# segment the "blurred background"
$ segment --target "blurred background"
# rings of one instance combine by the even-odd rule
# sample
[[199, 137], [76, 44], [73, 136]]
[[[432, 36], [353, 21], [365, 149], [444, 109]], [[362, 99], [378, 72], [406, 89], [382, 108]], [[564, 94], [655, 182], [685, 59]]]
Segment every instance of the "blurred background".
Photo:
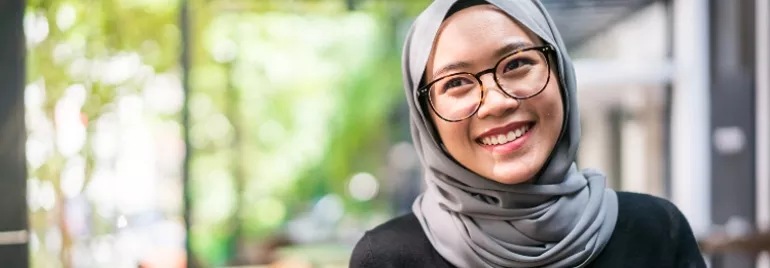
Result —
[[[422, 188], [420, 163], [410, 142], [408, 112], [401, 83], [400, 56], [404, 36], [415, 16], [431, 2], [423, 0], [0, 0], [0, 214], [0, 263], [2, 267], [170, 267], [346, 267], [352, 247], [365, 231], [407, 211]], [[543, 0], [566, 42], [577, 69], [583, 137], [577, 164], [606, 171], [614, 189], [647, 193], [672, 200], [685, 213], [712, 267], [770, 267], [763, 250], [770, 248], [765, 232], [770, 224], [770, 4], [767, 0]]]

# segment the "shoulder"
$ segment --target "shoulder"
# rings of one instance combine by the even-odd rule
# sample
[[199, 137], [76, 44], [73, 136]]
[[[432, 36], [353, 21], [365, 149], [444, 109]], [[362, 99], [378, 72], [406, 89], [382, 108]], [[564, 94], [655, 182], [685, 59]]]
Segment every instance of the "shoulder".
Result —
[[419, 221], [413, 213], [411, 213], [392, 219], [382, 224], [367, 232], [358, 242], [353, 251], [350, 262], [350, 267], [417, 267], [422, 265], [431, 264], [437, 261], [442, 261], [437, 253], [433, 248], [423, 231]]
[[397, 217], [379, 225], [366, 233], [371, 238], [385, 238], [389, 239], [396, 238], [413, 238], [416, 236], [420, 236], [425, 237], [421, 225], [419, 221], [414, 213], [410, 213]]
[[646, 194], [626, 192], [617, 192], [618, 200], [618, 225], [633, 225], [633, 227], [645, 229], [659, 229], [662, 231], [668, 231], [673, 232], [669, 235], [675, 237], [675, 232], [686, 226], [689, 231], [689, 225], [686, 219], [679, 209], [671, 202], [663, 198], [653, 196]]
[[629, 263], [657, 265], [661, 267], [706, 267], [688, 221], [678, 208], [671, 202], [665, 199], [645, 194], [625, 192], [617, 192], [618, 202], [618, 216], [615, 228], [609, 242], [597, 261], [606, 265], [599, 267], [630, 267], [622, 265], [614, 265], [620, 263]]

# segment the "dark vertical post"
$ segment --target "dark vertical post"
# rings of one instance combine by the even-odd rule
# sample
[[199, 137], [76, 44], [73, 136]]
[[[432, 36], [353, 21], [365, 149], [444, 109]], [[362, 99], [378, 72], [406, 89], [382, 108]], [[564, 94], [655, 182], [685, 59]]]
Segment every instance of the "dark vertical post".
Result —
[[[710, 0], [710, 76], [710, 92], [711, 162], [712, 184], [711, 188], [712, 204], [711, 208], [712, 220], [715, 224], [737, 223], [725, 227], [745, 225], [753, 226], [755, 222], [755, 150], [755, 81], [754, 77], [755, 39], [754, 25], [755, 21], [754, 1], [734, 1]], [[735, 268], [754, 267], [756, 258], [754, 254], [744, 253], [729, 253], [714, 259], [713, 267]]]
[[610, 143], [611, 169], [610, 173], [611, 177], [614, 182], [614, 188], [619, 189], [623, 188], [623, 133], [623, 125], [626, 120], [624, 114], [625, 112], [621, 106], [613, 106], [607, 114], [610, 128]]
[[185, 223], [185, 244], [187, 267], [194, 268], [198, 267], [191, 245], [191, 200], [190, 196], [191, 192], [190, 179], [190, 162], [192, 150], [190, 143], [190, 123], [189, 102], [191, 91], [189, 82], [190, 58], [190, 13], [188, 0], [181, 0], [179, 10], [179, 21], [181, 32], [181, 48], [180, 61], [182, 73], [181, 77], [184, 94], [183, 108], [181, 113], [185, 148], [185, 153], [182, 167], [183, 203], [183, 215]]
[[27, 174], [25, 148], [26, 134], [24, 110], [25, 60], [26, 50], [23, 29], [24, 0], [6, 0], [0, 2], [0, 82], [0, 138], [0, 202], [0, 266], [7, 267], [29, 267], [28, 236], [28, 219], [26, 199], [26, 180]]

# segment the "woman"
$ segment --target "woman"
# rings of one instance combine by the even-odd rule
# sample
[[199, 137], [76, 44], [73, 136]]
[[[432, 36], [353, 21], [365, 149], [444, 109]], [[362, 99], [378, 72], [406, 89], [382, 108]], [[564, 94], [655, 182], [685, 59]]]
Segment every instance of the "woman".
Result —
[[350, 267], [706, 267], [687, 221], [676, 207], [668, 201], [643, 194], [616, 192], [605, 188], [605, 175], [595, 170], [577, 170], [574, 163], [580, 134], [574, 70], [563, 43], [551, 19], [537, 0], [497, 0], [479, 1], [436, 0], [417, 18], [406, 39], [403, 66], [406, 93], [409, 104], [413, 140], [424, 167], [427, 189], [413, 204], [413, 213], [392, 220], [368, 232], [355, 247]]

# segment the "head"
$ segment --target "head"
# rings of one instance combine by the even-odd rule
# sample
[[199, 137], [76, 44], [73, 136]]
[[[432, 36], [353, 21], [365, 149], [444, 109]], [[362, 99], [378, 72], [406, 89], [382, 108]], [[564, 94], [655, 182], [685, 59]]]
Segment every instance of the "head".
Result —
[[[432, 89], [422, 100], [425, 104], [423, 111], [430, 114], [430, 118], [444, 148], [448, 154], [467, 169], [487, 179], [506, 184], [524, 183], [535, 177], [547, 162], [561, 134], [565, 119], [562, 94], [558, 77], [554, 70], [555, 60], [545, 60], [551, 56], [549, 52], [529, 51], [530, 55], [543, 55], [543, 62], [528, 61], [526, 57], [513, 61], [504, 60], [505, 56], [523, 49], [545, 45], [539, 37], [493, 5], [483, 4], [464, 8], [452, 14], [443, 21], [439, 28], [426, 64], [424, 80], [426, 84], [450, 74], [462, 72], [473, 74], [482, 73], [475, 82], [472, 75], [450, 83], [459, 86], [470, 83], [481, 84], [473, 88], [481, 102], [475, 105], [475, 113], [465, 119], [449, 121], [433, 103], [437, 89]], [[530, 72], [536, 67], [542, 69], [543, 82], [531, 83], [522, 87], [538, 85], [536, 94], [525, 96], [510, 94], [522, 85], [498, 83], [506, 71], [524, 67]], [[492, 72], [482, 72], [496, 67]], [[531, 64], [543, 64], [538, 67]], [[444, 83], [442, 88], [449, 88]], [[498, 82], [494, 81], [497, 74]], [[459, 106], [465, 105], [457, 102]]]

